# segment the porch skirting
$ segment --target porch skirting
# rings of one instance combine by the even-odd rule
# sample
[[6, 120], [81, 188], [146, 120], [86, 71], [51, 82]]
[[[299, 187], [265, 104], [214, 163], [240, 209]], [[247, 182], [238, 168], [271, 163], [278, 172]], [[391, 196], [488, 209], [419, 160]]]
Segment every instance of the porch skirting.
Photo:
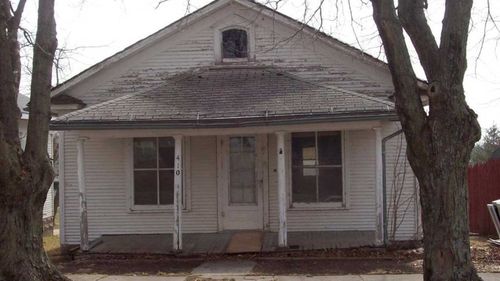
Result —
[[[93, 247], [89, 251], [93, 253], [148, 254], [170, 254], [176, 251], [172, 248], [172, 234], [133, 234], [131, 235], [104, 235], [92, 243]], [[310, 232], [288, 232], [288, 242], [290, 250], [318, 250], [338, 248], [346, 248], [375, 245], [375, 231], [312, 231]], [[234, 235], [242, 232], [240, 231], [226, 231], [218, 233], [187, 233], [183, 234], [184, 247], [183, 248], [182, 255], [197, 254], [223, 254], [228, 252], [228, 247], [231, 242]], [[262, 232], [260, 252], [271, 252], [283, 249], [278, 246], [277, 232]]]

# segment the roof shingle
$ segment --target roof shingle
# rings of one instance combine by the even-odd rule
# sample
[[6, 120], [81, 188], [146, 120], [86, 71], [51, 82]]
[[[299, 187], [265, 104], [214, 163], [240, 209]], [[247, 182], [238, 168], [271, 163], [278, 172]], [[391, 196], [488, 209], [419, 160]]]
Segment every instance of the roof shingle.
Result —
[[266, 67], [213, 67], [177, 77], [148, 92], [127, 95], [62, 116], [54, 121], [53, 125], [80, 123], [99, 124], [121, 122], [151, 122], [192, 121], [250, 119], [260, 119], [264, 118], [268, 120], [298, 116], [310, 116], [347, 115], [369, 113], [394, 113], [393, 103], [372, 97], [335, 88], [327, 87], [305, 81], [279, 69]]

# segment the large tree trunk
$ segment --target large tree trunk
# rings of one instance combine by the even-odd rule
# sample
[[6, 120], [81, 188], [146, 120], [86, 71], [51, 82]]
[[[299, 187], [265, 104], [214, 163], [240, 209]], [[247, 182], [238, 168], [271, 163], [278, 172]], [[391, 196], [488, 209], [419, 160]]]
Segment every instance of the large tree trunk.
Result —
[[10, 184], [3, 186], [2, 191], [0, 209], [0, 239], [2, 247], [2, 253], [0, 256], [0, 280], [18, 280], [22, 281], [45, 280], [66, 280], [50, 262], [43, 248], [43, 231], [42, 212], [47, 192], [52, 181], [53, 173], [50, 169], [49, 163], [42, 163], [42, 167], [32, 167], [23, 174], [14, 176], [9, 180]]
[[[471, 261], [469, 237], [467, 175], [467, 167], [473, 146], [480, 136], [480, 128], [477, 122], [477, 115], [470, 109], [465, 101], [463, 86], [464, 73], [467, 67], [466, 50], [472, 0], [447, 0], [439, 46], [425, 18], [426, 0], [399, 0], [397, 10], [393, 0], [371, 0], [373, 7], [373, 17], [382, 39], [395, 89], [395, 104], [408, 145], [408, 156], [409, 162], [418, 179], [420, 186], [424, 239], [424, 280], [480, 280]], [[408, 35], [418, 55], [420, 63], [424, 70], [428, 81], [429, 114], [425, 112], [420, 96], [421, 92], [412, 64], [404, 36], [403, 29]]]
[[[480, 280], [476, 273], [471, 261], [469, 237], [467, 167], [473, 142], [477, 137], [478, 126], [475, 120], [475, 115], [467, 110], [460, 112], [452, 112], [448, 110], [440, 114], [439, 120], [431, 120], [428, 128], [431, 139], [429, 145], [430, 163], [421, 159], [421, 154], [426, 152], [410, 149], [408, 153], [409, 161], [418, 178], [420, 186], [424, 240], [424, 274], [425, 280]], [[416, 141], [427, 141], [423, 139]]]
[[39, 0], [37, 32], [33, 55], [32, 81], [26, 150], [21, 149], [18, 132], [18, 121], [20, 114], [16, 101], [19, 89], [20, 65], [18, 34], [19, 25], [26, 0], [20, 0], [16, 10], [11, 9], [11, 3], [7, 0], [0, 0], [0, 247], [0, 280], [10, 281], [67, 280], [50, 262], [43, 248], [43, 224], [42, 220], [43, 206], [54, 175], [47, 153], [48, 133], [48, 123], [50, 119], [50, 93], [53, 58], [57, 44], [54, 14], [54, 0]]

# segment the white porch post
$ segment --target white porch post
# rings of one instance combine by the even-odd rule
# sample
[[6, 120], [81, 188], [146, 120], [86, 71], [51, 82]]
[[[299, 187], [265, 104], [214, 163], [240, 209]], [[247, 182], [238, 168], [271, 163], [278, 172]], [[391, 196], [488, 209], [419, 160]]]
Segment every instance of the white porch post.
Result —
[[382, 245], [384, 242], [384, 233], [383, 198], [384, 194], [383, 193], [383, 175], [382, 144], [382, 136], [381, 127], [376, 127], [378, 128], [374, 128], [375, 132], [376, 141], [375, 142], [375, 153], [376, 167], [375, 171], [376, 175], [376, 184], [375, 188], [376, 198], [376, 242], [375, 240], [376, 245]]
[[279, 247], [287, 247], [287, 213], [286, 215], [287, 207], [286, 182], [285, 156], [285, 149], [284, 132], [276, 132], [277, 142], [277, 167], [278, 189], [279, 218], [278, 243]]
[[79, 138], [77, 141], [77, 171], [78, 179], [80, 211], [80, 247], [82, 251], [89, 251], [88, 231], [87, 208], [86, 192], [85, 171], [84, 150], [84, 146], [85, 138]]
[[182, 231], [181, 227], [182, 209], [182, 203], [183, 185], [182, 178], [183, 180], [182, 169], [182, 136], [177, 135], [174, 136], [175, 144], [175, 150], [174, 173], [174, 200], [173, 204], [174, 210], [174, 218], [173, 241], [173, 249], [176, 251], [182, 251]]

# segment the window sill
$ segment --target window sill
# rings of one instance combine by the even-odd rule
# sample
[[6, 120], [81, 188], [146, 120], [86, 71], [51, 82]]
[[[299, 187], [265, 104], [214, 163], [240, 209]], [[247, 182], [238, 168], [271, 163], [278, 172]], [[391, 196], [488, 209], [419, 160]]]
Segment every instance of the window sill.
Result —
[[[128, 213], [173, 213], [174, 210], [172, 205], [167, 205], [169, 206], [133, 206], [128, 209]], [[189, 212], [189, 209], [183, 207], [182, 211], [185, 212]]]
[[347, 204], [345, 203], [337, 202], [339, 203], [294, 203], [287, 209], [290, 211], [318, 211], [337, 210], [348, 210], [349, 208]]
[[249, 62], [248, 56], [244, 58], [223, 58], [222, 61], [223, 64], [240, 63], [244, 63]]

